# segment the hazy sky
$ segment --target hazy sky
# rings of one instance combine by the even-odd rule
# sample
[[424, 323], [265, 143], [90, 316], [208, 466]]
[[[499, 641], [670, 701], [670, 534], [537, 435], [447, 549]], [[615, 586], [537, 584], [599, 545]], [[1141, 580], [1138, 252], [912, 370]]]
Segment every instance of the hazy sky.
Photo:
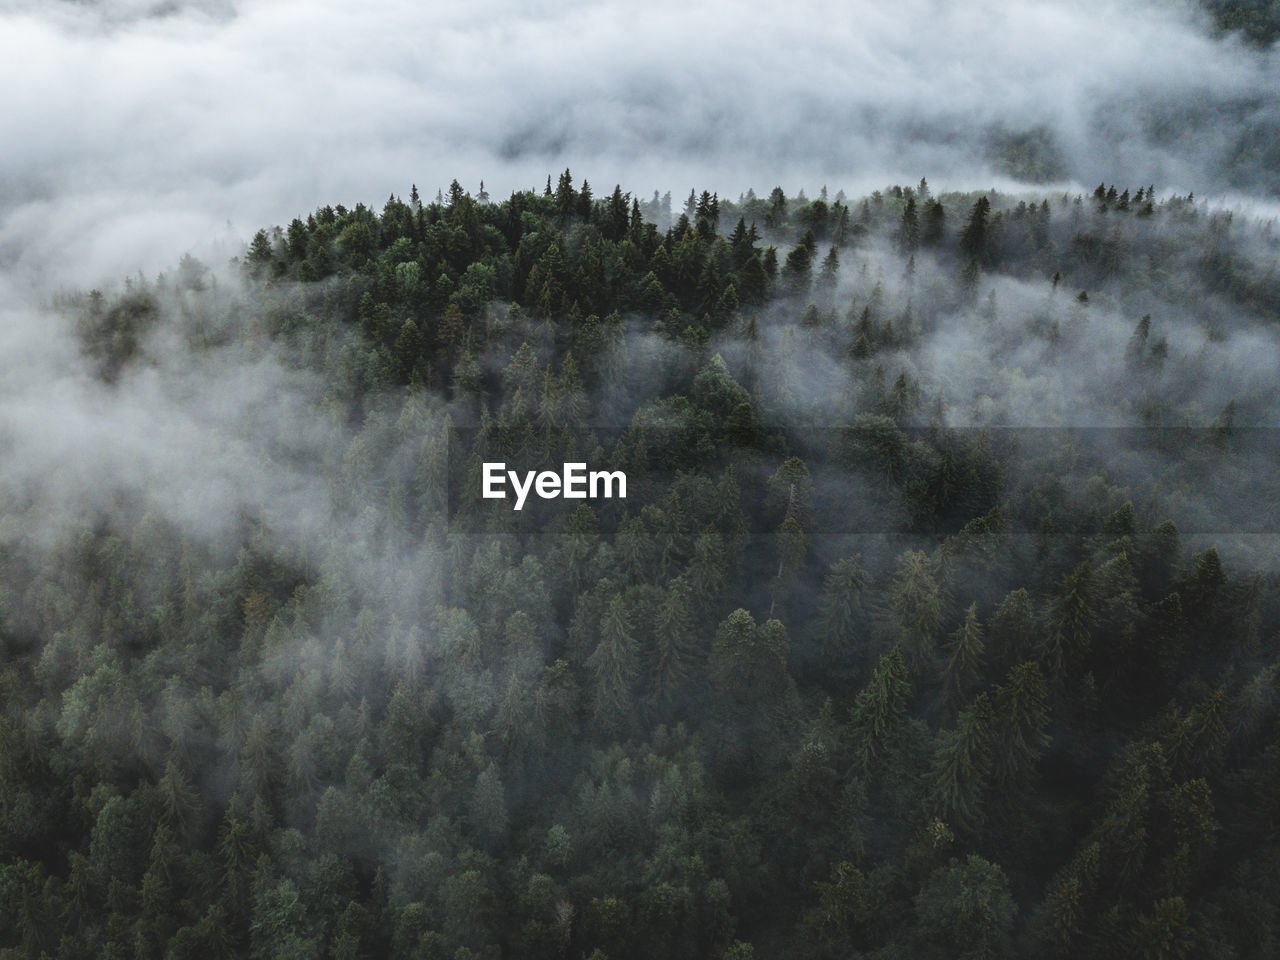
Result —
[[[1198, 13], [1175, 3], [1040, 2], [754, 3], [656, 1], [642, 10], [616, 2], [447, 2], [426, 7], [401, 0], [209, 0], [193, 3], [0, 1], [0, 131], [0, 268], [25, 280], [86, 283], [169, 267], [184, 250], [219, 258], [257, 229], [332, 202], [377, 204], [415, 183], [429, 196], [455, 176], [474, 192], [480, 179], [499, 197], [568, 166], [604, 191], [617, 182], [638, 193], [706, 187], [734, 195], [748, 187], [864, 190], [925, 175], [936, 185], [989, 186], [1008, 171], [991, 152], [992, 134], [1033, 137], [1045, 174], [1088, 186], [1103, 178], [1203, 193], [1257, 180], [1266, 163], [1245, 151], [1247, 169], [1227, 175], [1217, 165], [1224, 154], [1239, 154], [1238, 138], [1277, 128], [1277, 58], [1211, 39]], [[1195, 104], [1197, 120], [1168, 123], [1170, 105]]]

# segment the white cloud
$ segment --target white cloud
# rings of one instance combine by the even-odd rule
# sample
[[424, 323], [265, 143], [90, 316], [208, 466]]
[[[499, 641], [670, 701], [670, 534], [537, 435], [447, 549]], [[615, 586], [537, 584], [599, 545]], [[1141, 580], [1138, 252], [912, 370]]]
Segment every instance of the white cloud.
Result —
[[[58, 275], [86, 282], [143, 268], [151, 273], [232, 226], [242, 236], [328, 202], [378, 202], [416, 182], [429, 195], [456, 175], [473, 191], [482, 177], [496, 194], [542, 182], [546, 172], [569, 166], [601, 188], [685, 190], [694, 184], [733, 193], [751, 186], [869, 188], [926, 174], [937, 184], [984, 185], [998, 175], [982, 147], [993, 124], [1015, 134], [1042, 125], [1057, 142], [1065, 175], [1090, 183], [1106, 178], [1205, 191], [1226, 185], [1213, 162], [1243, 122], [1276, 124], [1276, 59], [1208, 38], [1184, 10], [1135, 4], [1045, 2], [960, 4], [913, 0], [893, 5], [652, 3], [642, 11], [617, 3], [445, 3], [429, 8], [394, 0], [361, 4], [275, 0], [165, 4], [128, 0], [90, 5], [10, 2], [0, 15], [0, 84], [23, 93], [0, 101], [0, 129], [10, 131], [0, 179], [0, 265], [57, 266]], [[1204, 112], [1189, 131], [1170, 130], [1164, 147], [1149, 144], [1142, 127], [1169, 103], [1200, 103]], [[1243, 118], [1222, 118], [1221, 103], [1247, 104]]]

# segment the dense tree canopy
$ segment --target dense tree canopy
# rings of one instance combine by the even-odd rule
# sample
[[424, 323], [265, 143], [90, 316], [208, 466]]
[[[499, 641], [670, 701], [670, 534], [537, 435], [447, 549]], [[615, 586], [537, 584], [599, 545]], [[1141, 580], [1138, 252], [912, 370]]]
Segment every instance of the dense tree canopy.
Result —
[[[248, 489], [232, 535], [196, 529], [137, 491], [104, 489], [51, 538], [0, 540], [0, 956], [18, 958], [691, 957], [1272, 957], [1279, 937], [1280, 598], [1273, 553], [1215, 545], [1210, 534], [1265, 527], [1274, 499], [1252, 438], [1273, 397], [1218, 375], [1232, 336], [1273, 336], [1278, 287], [1267, 235], [1183, 197], [1103, 189], [1100, 197], [933, 194], [924, 180], [863, 198], [692, 194], [685, 208], [577, 183], [569, 171], [498, 203], [454, 184], [436, 200], [328, 207], [256, 236], [227, 273], [186, 260], [175, 274], [65, 303], [102, 390], [117, 390], [180, 357], [195, 366], [265, 357], [300, 383], [309, 431], [279, 439], [270, 459], [313, 476], [307, 525]], [[580, 460], [629, 475], [627, 499], [510, 504], [479, 497], [481, 463], [500, 460], [527, 470]], [[1064, 368], [1086, 381], [1092, 432], [1062, 419]], [[1258, 481], [1240, 500], [1201, 498], [1203, 478], [1237, 471]], [[5, 503], [4, 530], [20, 530], [41, 506], [37, 497]], [[1026, 431], [1015, 416], [1040, 399], [1048, 417]]]

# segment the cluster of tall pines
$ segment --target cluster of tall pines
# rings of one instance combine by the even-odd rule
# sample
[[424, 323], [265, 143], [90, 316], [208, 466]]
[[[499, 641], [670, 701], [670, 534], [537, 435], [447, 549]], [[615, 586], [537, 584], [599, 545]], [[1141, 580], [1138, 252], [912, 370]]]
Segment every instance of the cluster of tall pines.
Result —
[[[1221, 404], [1210, 363], [1196, 382], [1180, 374], [1280, 305], [1263, 234], [1185, 198], [1105, 183], [1093, 196], [935, 195], [925, 180], [859, 197], [786, 195], [597, 196], [568, 173], [497, 203], [483, 189], [321, 210], [259, 234], [226, 271], [184, 258], [172, 274], [62, 301], [98, 389], [110, 394], [182, 356], [189, 365], [265, 356], [299, 383], [316, 432], [273, 458], [315, 478], [321, 523], [299, 527], [283, 505], [247, 492], [240, 516], [203, 531], [138, 489], [105, 481], [51, 537], [23, 537], [51, 501], [40, 490], [4, 503], [0, 558], [0, 957], [28, 960], [643, 958], [1268, 958], [1280, 951], [1280, 584], [1265, 545], [1232, 553], [1197, 478], [1255, 460], [1248, 434], [1272, 401], [1244, 392]], [[1013, 384], [1083, 360], [1115, 386], [1096, 400], [1126, 427], [1124, 446], [1023, 435], [998, 408]], [[530, 503], [480, 499], [481, 462], [550, 470], [569, 460], [628, 473], [627, 500]], [[922, 359], [958, 329], [1001, 346], [976, 400]]]

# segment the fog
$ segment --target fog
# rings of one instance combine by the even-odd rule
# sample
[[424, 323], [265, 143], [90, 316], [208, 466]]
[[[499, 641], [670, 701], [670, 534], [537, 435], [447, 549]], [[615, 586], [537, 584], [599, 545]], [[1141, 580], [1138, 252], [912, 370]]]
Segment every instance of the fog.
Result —
[[[1219, 199], [1250, 215], [1274, 215], [1277, 181], [1273, 134], [1280, 126], [1280, 60], [1230, 37], [1214, 39], [1205, 15], [1191, 6], [1098, 2], [838, 4], [651, 4], [640, 14], [616, 4], [548, 3], [415, 4], [208, 0], [204, 2], [7, 3], [0, 10], [0, 81], [19, 94], [0, 102], [0, 128], [11, 133], [0, 161], [0, 294], [5, 352], [0, 415], [14, 489], [40, 489], [47, 524], [115, 487], [142, 490], [186, 530], [221, 534], [246, 505], [292, 520], [298, 532], [330, 521], [323, 486], [301, 463], [332, 463], [350, 438], [315, 410], [325, 387], [272, 357], [231, 350], [193, 362], [178, 339], [148, 343], [150, 365], [111, 391], [94, 381], [52, 299], [72, 288], [118, 289], [126, 277], [154, 278], [188, 252], [216, 266], [241, 253], [252, 232], [330, 203], [374, 204], [415, 184], [427, 198], [454, 179], [500, 198], [568, 167], [604, 194], [615, 182], [643, 197], [669, 189], [679, 202], [693, 186], [733, 197], [750, 188], [862, 193], [927, 174], [936, 191], [996, 188], [1057, 197], [1089, 191], [1100, 180]], [[1173, 353], [1165, 386], [1201, 427], [1233, 398], [1251, 426], [1276, 422], [1266, 386], [1278, 354], [1274, 334], [1244, 321], [1226, 342], [1207, 346], [1201, 316], [1182, 318], [1177, 300], [1106, 299], [1077, 317], [1065, 291], [1054, 306], [1043, 283], [996, 277], [982, 289], [996, 294], [1001, 320], [984, 328], [966, 310], [934, 318], [927, 344], [887, 360], [947, 397], [947, 426], [1121, 426], [1112, 398], [1125, 378], [1122, 355], [1137, 316], [1150, 311]], [[839, 416], [839, 362], [816, 350], [779, 375], [794, 388], [781, 417]], [[946, 272], [921, 258], [920, 290], [899, 290], [896, 258], [877, 247], [860, 264], [888, 278], [889, 309], [928, 312], [927, 283]], [[1053, 357], [1017, 317], [1057, 312], [1068, 335]], [[1236, 242], [1274, 258], [1267, 229], [1248, 227]], [[841, 307], [868, 295], [845, 264]], [[1204, 313], [1238, 319], [1234, 305], [1205, 302]], [[1226, 364], [1239, 371], [1228, 384], [1208, 375]], [[669, 343], [643, 348], [668, 357]]]
[[694, 185], [734, 196], [749, 187], [866, 190], [927, 175], [937, 186], [970, 189], [1027, 178], [1089, 188], [1100, 180], [1156, 185], [1162, 191], [1275, 195], [1276, 56], [1212, 37], [1200, 12], [1175, 4], [1063, 2], [952, 4], [915, 0], [900, 4], [651, 4], [641, 13], [614, 3], [435, 4], [429, 15], [408, 2], [168, 2], [42, 3], [8, 0], [0, 13], [0, 79], [14, 94], [0, 105], [7, 146], [0, 163], [0, 264], [45, 284], [102, 282], [103, 278], [165, 269], [181, 251], [222, 252], [216, 244], [330, 203], [379, 202], [416, 184], [428, 196], [455, 177], [474, 193], [481, 181], [499, 198], [568, 166], [600, 189], [685, 192]]
[[[1110, 683], [1174, 694], [1168, 677], [1112, 670], [1182, 592], [1199, 641], [1244, 625], [1275, 635], [1280, 338], [1275, 324], [1280, 213], [1280, 58], [1220, 36], [1198, 8], [1176, 2], [616, 3], [385, 0], [0, 0], [0, 651], [33, 679], [25, 724], [37, 749], [100, 760], [103, 781], [186, 770], [204, 802], [205, 833], [238, 801], [255, 796], [254, 822], [304, 831], [369, 874], [380, 868], [397, 906], [431, 901], [444, 873], [439, 826], [536, 869], [545, 830], [577, 829], [630, 734], [601, 725], [606, 615], [648, 672], [652, 653], [689, 661], [658, 699], [620, 657], [620, 718], [659, 723], [634, 809], [652, 826], [684, 804], [680, 779], [648, 769], [685, 736], [707, 733], [710, 779], [743, 790], [737, 765], [760, 732], [824, 750], [881, 652], [903, 642], [938, 661], [918, 670], [922, 701], [933, 699], [943, 648], [970, 603], [992, 630], [1001, 599], [1021, 592], [1030, 612], [1019, 655], [1066, 674], [1083, 673], [1078, 716], [1055, 704], [1055, 736], [1083, 743]], [[810, 282], [841, 220], [822, 211], [812, 269], [727, 296], [730, 252], [717, 241], [694, 297], [658, 282], [660, 306], [592, 326], [546, 321], [503, 302], [467, 310], [476, 337], [451, 339], [438, 305], [467, 291], [404, 235], [369, 270], [345, 238], [238, 261], [257, 230], [332, 204], [380, 209], [389, 194], [432, 197], [454, 179], [497, 200], [571, 170], [597, 197], [671, 192], [676, 216], [691, 188], [765, 197], [776, 183], [791, 197], [786, 229], [761, 221], [762, 245], [785, 258], [808, 222], [796, 194], [846, 191], [852, 219], [837, 272]], [[629, 503], [468, 508], [481, 459], [567, 453], [593, 468], [633, 467]], [[1108, 634], [1068, 671], [1054, 652], [1064, 572], [1096, 561]], [[768, 684], [722, 696], [716, 654], [741, 605], [781, 681], [773, 707], [753, 700]], [[923, 841], [914, 798], [889, 792], [866, 807], [873, 860], [896, 832]], [[936, 730], [944, 748], [956, 713], [919, 703], [900, 783], [922, 785]], [[923, 175], [945, 203], [946, 231], [906, 243], [902, 210]], [[1192, 552], [1217, 545], [1232, 583], [1219, 620]], [[1050, 818], [1054, 838], [1030, 847], [1043, 873], [1096, 805]], [[560, 217], [560, 263], [581, 263], [594, 227]], [[957, 242], [979, 190], [992, 198], [992, 220], [977, 245]], [[1100, 179], [1127, 191], [1154, 185], [1149, 209], [1093, 201]], [[1241, 678], [1269, 662], [1242, 626]], [[1116, 746], [1079, 753], [1054, 785], [1093, 765]], [[1269, 577], [1262, 612], [1249, 606], [1250, 570]], [[465, 201], [439, 222], [467, 242]], [[324, 281], [312, 263], [331, 249], [344, 266]], [[864, 830], [822, 814], [839, 845]], [[68, 860], [68, 831], [33, 823]], [[831, 596], [848, 601], [846, 624], [828, 629]], [[767, 716], [769, 726], [727, 711], [714, 695]], [[936, 623], [912, 628], [908, 608], [930, 604]], [[494, 257], [518, 299], [515, 257]], [[567, 932], [581, 889], [556, 904]], [[827, 873], [777, 871], [792, 886]], [[899, 585], [922, 571], [917, 605]], [[1181, 704], [1203, 696], [1192, 681], [1176, 690]]]

